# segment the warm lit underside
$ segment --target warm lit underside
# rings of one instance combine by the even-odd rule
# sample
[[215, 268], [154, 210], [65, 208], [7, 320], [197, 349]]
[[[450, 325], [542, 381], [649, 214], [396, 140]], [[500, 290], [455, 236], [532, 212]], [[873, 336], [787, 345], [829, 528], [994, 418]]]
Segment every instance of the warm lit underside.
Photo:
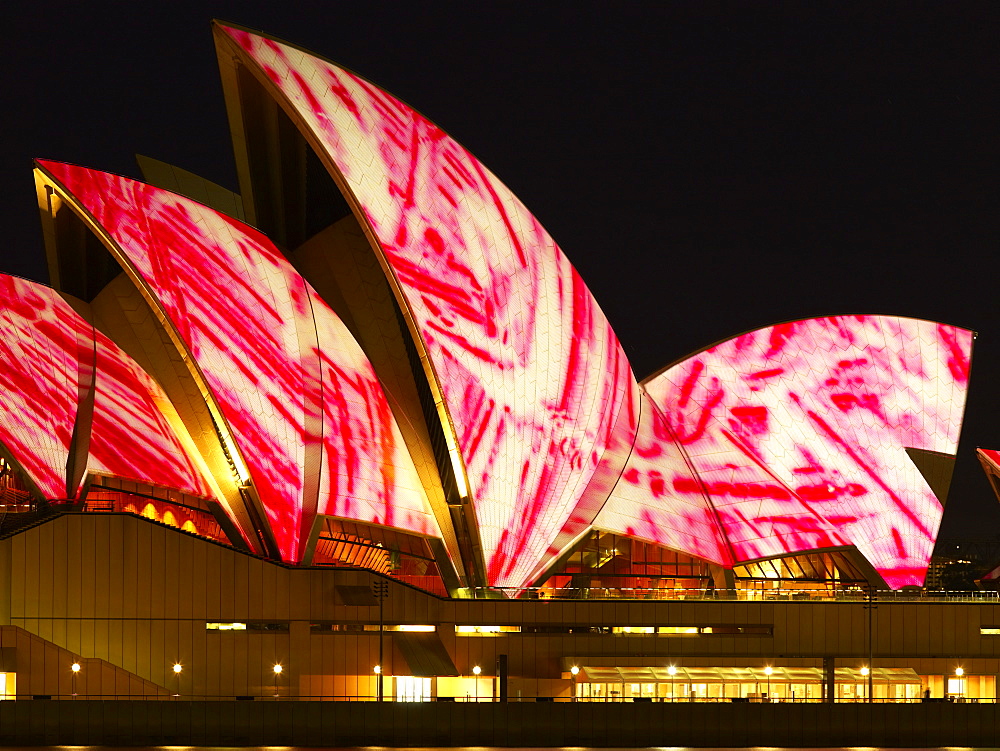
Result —
[[[40, 284], [0, 274], [0, 344], [3, 366], [0, 372], [0, 440], [47, 499], [74, 497], [79, 487], [67, 494], [67, 463], [71, 437], [76, 426], [79, 443], [90, 437], [86, 470], [211, 498], [209, 486], [181, 445], [157, 404], [166, 400], [162, 391], [126, 354], [78, 314], [57, 292]], [[92, 383], [95, 392], [91, 424], [77, 413]]]
[[553, 542], [585, 530], [604, 498], [591, 483], [618, 431], [630, 445], [635, 427], [633, 414], [621, 412], [635, 381], [620, 344], [586, 286], [550, 236], [516, 197], [470, 153], [414, 110], [372, 84], [336, 66], [293, 48], [250, 33], [224, 27], [296, 114], [363, 211], [419, 331], [444, 398], [461, 459], [456, 472], [467, 479], [482, 541], [488, 584], [520, 586], [551, 556]]
[[807, 320], [765, 328], [722, 343], [685, 360], [643, 383], [651, 404], [644, 403], [641, 433], [622, 479], [596, 523], [600, 528], [638, 536], [725, 564], [831, 546], [854, 544], [893, 588], [922, 583], [940, 522], [943, 507], [905, 451], [907, 447], [949, 454], [956, 452], [965, 404], [972, 344], [972, 332], [931, 322], [885, 316], [850, 316]]
[[263, 505], [283, 560], [300, 561], [308, 532], [317, 513], [388, 526], [423, 535], [439, 535], [437, 527], [382, 390], [367, 359], [335, 313], [318, 296], [265, 236], [248, 226], [187, 198], [126, 178], [59, 163], [39, 163], [117, 244], [119, 259], [152, 295], [202, 374], [228, 426]]

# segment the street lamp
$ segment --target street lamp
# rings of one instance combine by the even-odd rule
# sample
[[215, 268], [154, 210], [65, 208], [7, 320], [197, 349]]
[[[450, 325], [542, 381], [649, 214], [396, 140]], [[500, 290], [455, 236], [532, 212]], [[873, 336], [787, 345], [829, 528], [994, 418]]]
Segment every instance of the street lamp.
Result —
[[771, 692], [771, 687], [770, 682], [773, 669], [770, 665], [765, 667], [764, 671], [767, 678], [767, 698], [770, 703], [772, 701]]
[[383, 646], [384, 624], [384, 600], [388, 595], [388, 583], [384, 581], [376, 581], [371, 584], [373, 596], [377, 599], [379, 608], [379, 649], [377, 687], [377, 701], [383, 702], [383, 682], [381, 678], [381, 667], [384, 661]]
[[176, 661], [172, 666], [172, 671], [177, 679], [177, 690], [173, 697], [179, 697], [180, 695], [179, 691], [180, 685], [180, 676], [182, 672], [183, 668], [182, 664]]
[[671, 678], [671, 702], [675, 701], [674, 700], [674, 683], [677, 670], [675, 666], [671, 665], [667, 667], [667, 671]]
[[81, 666], [79, 662], [75, 662], [71, 664], [72, 678], [72, 694], [75, 700], [77, 696], [77, 691], [76, 682], [77, 676], [81, 669]]
[[283, 671], [283, 666], [279, 663], [275, 663], [272, 669], [274, 678], [274, 684], [275, 694], [274, 694], [276, 701], [279, 697], [278, 682], [279, 677]]
[[862, 666], [860, 670], [860, 673], [862, 677], [867, 678], [870, 674], [870, 668], [866, 665], [867, 666]]
[[475, 688], [475, 702], [478, 703], [478, 684], [479, 676], [481, 673], [481, 666], [475, 665], [473, 669]]
[[958, 681], [959, 695], [959, 699], [964, 699], [964, 682], [963, 678], [964, 674], [964, 669], [961, 667], [956, 667], [955, 671], [955, 675]]
[[577, 702], [578, 685], [576, 682], [576, 677], [579, 673], [579, 667], [575, 665], [571, 667], [570, 671], [574, 681], [573, 690], [573, 696], [572, 701]]

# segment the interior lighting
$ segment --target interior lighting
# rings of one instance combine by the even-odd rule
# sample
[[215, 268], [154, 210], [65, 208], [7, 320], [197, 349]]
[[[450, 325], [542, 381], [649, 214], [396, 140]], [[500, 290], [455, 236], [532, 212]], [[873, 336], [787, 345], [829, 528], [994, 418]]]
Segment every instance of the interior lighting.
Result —
[[273, 666], [273, 671], [275, 675], [280, 675], [283, 671], [283, 666], [279, 663], [278, 663]]

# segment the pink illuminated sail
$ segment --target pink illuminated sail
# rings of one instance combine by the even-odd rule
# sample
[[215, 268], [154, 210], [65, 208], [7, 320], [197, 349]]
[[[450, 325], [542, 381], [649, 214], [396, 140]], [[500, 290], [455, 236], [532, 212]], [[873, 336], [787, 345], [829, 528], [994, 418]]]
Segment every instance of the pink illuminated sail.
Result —
[[[75, 431], [81, 446], [89, 447], [87, 470], [209, 498], [213, 496], [206, 482], [157, 406], [157, 399], [166, 401], [160, 388], [130, 358], [74, 310], [59, 294], [47, 286], [0, 274], [0, 342], [3, 364], [0, 374], [0, 423], [3, 441], [47, 499], [75, 497], [79, 487], [67, 494], [67, 468], [71, 438]], [[80, 417], [80, 407], [93, 392], [93, 410], [89, 417]]]
[[160, 386], [100, 331], [96, 335], [96, 371], [94, 404], [88, 468], [91, 472], [160, 486], [207, 498], [215, 497], [201, 472], [186, 451], [158, 405], [166, 403], [167, 399]]
[[[698, 479], [665, 464], [664, 475], [672, 496], [696, 504], [708, 497], [736, 562], [835, 545], [855, 544], [891, 587], [922, 583], [940, 522], [943, 507], [905, 451], [908, 447], [952, 455], [957, 449], [968, 383], [973, 333], [933, 322], [886, 316], [844, 316], [801, 321], [761, 329], [714, 346], [671, 367], [643, 384], [663, 415], [674, 443], [682, 450]], [[676, 513], [676, 503], [661, 504], [663, 514]]]
[[59, 163], [39, 163], [118, 245], [123, 263], [154, 298], [204, 378], [226, 422], [267, 515], [280, 554], [284, 560], [299, 561], [316, 513], [392, 526], [427, 536], [439, 533], [411, 461], [370, 364], [339, 318], [326, 306], [264, 235], [252, 228], [190, 199], [126, 178]]
[[80, 358], [93, 348], [85, 323], [55, 291], [42, 285], [7, 275], [0, 275], [0, 428], [0, 441], [17, 460], [45, 498], [62, 500], [68, 496], [66, 472], [71, 440], [81, 397], [79, 371]]
[[588, 526], [607, 494], [595, 476], [621, 469], [616, 443], [631, 445], [637, 414], [626, 406], [635, 382], [620, 343], [581, 278], [549, 235], [522, 203], [478, 160], [426, 118], [376, 86], [336, 66], [283, 44], [240, 30], [222, 27], [268, 79], [316, 140], [361, 209], [377, 240], [406, 308], [412, 314], [445, 403], [461, 461], [456, 467], [460, 486], [467, 477], [490, 585], [521, 586], [551, 557], [555, 540], [569, 539]]

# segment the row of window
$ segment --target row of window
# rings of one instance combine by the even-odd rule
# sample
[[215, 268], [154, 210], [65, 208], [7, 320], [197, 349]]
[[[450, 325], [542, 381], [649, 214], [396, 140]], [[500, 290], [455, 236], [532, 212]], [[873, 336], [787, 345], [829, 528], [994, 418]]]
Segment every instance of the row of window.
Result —
[[[455, 634], [459, 636], [476, 637], [494, 637], [512, 634], [536, 634], [647, 635], [682, 637], [693, 637], [709, 635], [728, 636], [770, 636], [773, 632], [772, 625], [741, 625], [659, 626], [631, 626], [505, 625], [455, 625]], [[288, 632], [289, 622], [248, 622], [208, 622], [206, 628], [211, 631], [256, 632]], [[378, 632], [379, 624], [351, 624], [319, 622], [309, 624], [312, 633], [349, 633]], [[433, 625], [401, 624], [388, 624], [383, 626], [385, 632], [435, 632], [438, 628]]]

